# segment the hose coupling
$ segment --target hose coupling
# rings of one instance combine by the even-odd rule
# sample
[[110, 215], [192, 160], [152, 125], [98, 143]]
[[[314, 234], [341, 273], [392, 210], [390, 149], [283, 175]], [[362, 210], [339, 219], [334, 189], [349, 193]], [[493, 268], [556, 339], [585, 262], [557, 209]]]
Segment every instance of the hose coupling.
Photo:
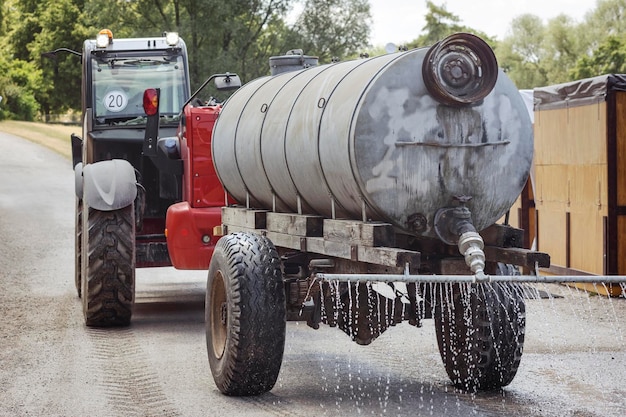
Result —
[[485, 255], [483, 251], [484, 246], [484, 242], [481, 236], [475, 231], [464, 232], [459, 238], [458, 247], [460, 252], [465, 258], [465, 262], [474, 274], [479, 275], [484, 274], [485, 262]]

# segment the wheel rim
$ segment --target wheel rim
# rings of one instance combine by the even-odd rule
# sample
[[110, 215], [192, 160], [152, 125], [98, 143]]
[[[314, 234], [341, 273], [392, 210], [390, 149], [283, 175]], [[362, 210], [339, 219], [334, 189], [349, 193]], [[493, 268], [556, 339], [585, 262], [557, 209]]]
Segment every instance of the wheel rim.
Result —
[[226, 344], [228, 315], [227, 300], [225, 285], [222, 273], [219, 270], [214, 277], [211, 289], [210, 306], [210, 327], [211, 331], [212, 347], [214, 355], [217, 359], [221, 358], [224, 352]]

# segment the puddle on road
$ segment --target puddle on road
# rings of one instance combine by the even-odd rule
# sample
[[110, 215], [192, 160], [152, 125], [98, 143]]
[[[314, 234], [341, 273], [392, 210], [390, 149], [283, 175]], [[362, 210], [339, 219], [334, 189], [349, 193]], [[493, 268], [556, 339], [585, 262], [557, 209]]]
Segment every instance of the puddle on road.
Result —
[[[620, 416], [626, 404], [626, 389], [622, 386], [626, 375], [626, 357], [623, 332], [626, 314], [626, 299], [593, 295], [577, 288], [551, 284], [508, 286], [497, 292], [496, 300], [502, 296], [523, 298], [525, 306], [493, 303], [496, 309], [507, 318], [525, 322], [524, 351], [517, 375], [509, 385], [501, 390], [471, 393], [453, 387], [447, 378], [436, 344], [435, 320], [425, 320], [423, 327], [417, 329], [405, 323], [392, 326], [369, 346], [363, 347], [349, 342], [359, 331], [354, 326], [359, 314], [344, 315], [346, 322], [353, 332], [349, 337], [325, 326], [314, 332], [302, 324], [289, 327], [290, 331], [303, 334], [289, 336], [283, 369], [274, 393], [317, 409], [324, 415], [350, 414], [361, 415], [436, 415], [459, 416], [475, 415], [544, 416]], [[448, 302], [445, 309], [439, 309], [434, 304], [422, 306], [421, 317], [439, 314], [455, 317], [467, 323], [475, 319], [469, 312], [473, 290], [469, 287], [453, 289], [452, 285], [430, 289], [439, 300], [464, 299], [465, 313], [455, 315]], [[371, 286], [363, 286], [357, 291], [343, 294], [350, 311], [359, 311], [360, 291], [371, 292]], [[340, 321], [345, 306], [339, 302], [342, 296], [334, 296], [334, 310], [322, 311], [322, 315]], [[294, 369], [298, 369], [298, 386], [284, 383]], [[471, 339], [476, 329], [470, 325], [464, 338]], [[342, 290], [340, 283], [330, 283], [338, 295]], [[380, 304], [370, 303], [367, 308], [380, 309]], [[494, 369], [498, 369], [500, 359], [498, 355]], [[397, 304], [390, 307], [408, 308], [404, 305]], [[517, 331], [524, 325], [511, 328]]]

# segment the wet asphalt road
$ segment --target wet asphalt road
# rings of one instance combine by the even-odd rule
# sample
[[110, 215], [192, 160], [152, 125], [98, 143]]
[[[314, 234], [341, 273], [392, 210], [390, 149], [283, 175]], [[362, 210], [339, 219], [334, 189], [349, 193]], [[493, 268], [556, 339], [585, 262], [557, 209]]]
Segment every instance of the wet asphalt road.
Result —
[[232, 398], [221, 395], [213, 383], [206, 358], [203, 317], [205, 272], [164, 269], [138, 270], [134, 321], [129, 328], [114, 330], [87, 329], [82, 322], [81, 304], [73, 284], [73, 175], [69, 161], [39, 146], [0, 132], [0, 372], [0, 416], [354, 416], [550, 416], [626, 416], [626, 299], [609, 300], [559, 286], [541, 286], [543, 290], [564, 297], [527, 301], [527, 329], [525, 350], [519, 371], [513, 383], [500, 392], [473, 394], [456, 391], [449, 383], [438, 353], [432, 321], [426, 321], [421, 329], [402, 324], [388, 331], [369, 346], [356, 346], [340, 330], [324, 327], [316, 331], [301, 323], [289, 323], [284, 360], [277, 385], [269, 394], [250, 398]]

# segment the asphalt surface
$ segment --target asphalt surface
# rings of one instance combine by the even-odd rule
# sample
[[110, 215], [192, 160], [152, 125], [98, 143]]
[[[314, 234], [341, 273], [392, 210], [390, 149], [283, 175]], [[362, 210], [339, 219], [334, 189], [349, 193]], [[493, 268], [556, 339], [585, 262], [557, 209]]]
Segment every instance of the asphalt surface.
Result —
[[527, 301], [526, 347], [516, 379], [502, 391], [474, 394], [457, 391], [449, 383], [437, 349], [433, 323], [429, 319], [421, 329], [402, 324], [390, 329], [369, 346], [357, 346], [338, 330], [324, 326], [314, 331], [302, 323], [288, 322], [285, 355], [277, 386], [269, 393], [258, 397], [228, 398], [217, 391], [209, 371], [204, 338], [203, 307], [206, 273], [177, 271], [170, 268], [138, 270], [136, 304], [131, 327], [114, 330], [91, 329], [84, 327], [80, 302], [73, 283], [74, 219], [73, 173], [70, 162], [45, 148], [0, 132], [0, 416], [350, 416], [354, 415], [425, 416], [540, 416], [602, 417], [626, 415], [626, 299], [620, 298], [610, 300], [561, 286], [540, 286], [543, 291], [563, 297]]

